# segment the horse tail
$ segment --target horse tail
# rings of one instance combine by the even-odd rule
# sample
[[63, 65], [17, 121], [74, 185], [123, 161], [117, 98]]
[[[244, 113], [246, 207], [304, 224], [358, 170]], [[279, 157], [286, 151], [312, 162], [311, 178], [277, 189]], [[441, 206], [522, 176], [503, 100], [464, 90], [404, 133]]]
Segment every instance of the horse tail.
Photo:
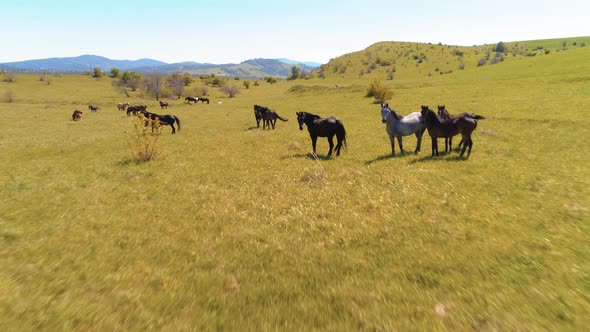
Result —
[[346, 148], [346, 131], [341, 121], [338, 121], [338, 126], [336, 130], [337, 138], [341, 139], [342, 143], [344, 148]]
[[289, 120], [286, 118], [284, 118], [280, 116], [277, 114], [277, 118], [281, 120], [282, 121], [286, 122]]
[[181, 126], [179, 118], [173, 115], [174, 118], [178, 126], [178, 129], [180, 132]]

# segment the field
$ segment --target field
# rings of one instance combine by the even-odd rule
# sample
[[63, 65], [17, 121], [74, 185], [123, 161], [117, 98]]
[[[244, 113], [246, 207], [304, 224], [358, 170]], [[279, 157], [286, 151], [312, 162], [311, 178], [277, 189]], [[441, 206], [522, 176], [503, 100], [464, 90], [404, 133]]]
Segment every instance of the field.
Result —
[[[487, 116], [478, 125], [470, 159], [459, 158], [457, 152], [432, 158], [427, 133], [420, 153], [390, 156], [390, 144], [376, 103], [365, 97], [367, 85], [379, 72], [359, 74], [364, 65], [354, 54], [332, 61], [325, 77], [251, 86], [232, 99], [211, 87], [209, 91], [211, 104], [188, 105], [172, 99], [168, 111], [181, 119], [181, 130], [174, 136], [167, 127], [159, 140], [160, 158], [142, 164], [132, 161], [130, 148], [136, 120], [116, 110], [117, 102], [146, 103], [149, 110], [160, 113], [157, 101], [134, 95], [127, 99], [111, 86], [111, 79], [75, 75], [51, 76], [49, 85], [34, 74], [18, 74], [13, 83], [0, 82], [0, 98], [10, 95], [14, 102], [0, 104], [0, 330], [584, 330], [590, 328], [590, 147], [585, 141], [590, 132], [590, 47], [579, 47], [559, 52], [510, 58], [498, 64], [476, 67], [477, 56], [470, 54], [464, 70], [454, 68], [453, 73], [437, 74], [438, 62], [426, 63], [424, 69], [399, 61], [394, 80], [383, 80], [395, 93], [389, 105], [404, 115], [419, 110], [421, 105], [444, 105], [453, 113], [468, 111]], [[318, 141], [319, 160], [312, 158], [308, 131], [299, 131], [295, 111], [337, 116], [346, 125], [348, 145], [339, 157], [325, 158], [328, 147], [325, 138]], [[277, 123], [275, 131], [255, 127], [253, 104], [268, 106], [290, 121]], [[75, 107], [85, 112], [81, 122], [70, 121]], [[423, 53], [439, 51], [447, 46], [421, 45]], [[414, 151], [416, 139], [404, 138], [405, 151]], [[334, 70], [342, 60], [349, 65], [345, 73]], [[86, 105], [97, 104], [102, 109], [92, 114]]]

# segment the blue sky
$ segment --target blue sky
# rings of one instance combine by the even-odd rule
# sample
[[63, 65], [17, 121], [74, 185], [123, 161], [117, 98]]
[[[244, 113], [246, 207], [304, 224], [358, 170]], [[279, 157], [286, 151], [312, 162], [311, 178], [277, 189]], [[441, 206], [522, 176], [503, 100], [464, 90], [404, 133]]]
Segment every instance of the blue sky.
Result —
[[296, 1], [264, 0], [225, 1], [149, 0], [100, 0], [96, 1], [74, 0], [9, 0], [0, 2], [0, 63], [51, 57], [63, 57], [91, 54], [101, 55], [114, 59], [128, 59], [151, 58], [167, 62], [191, 61], [217, 63], [236, 63], [253, 58], [288, 58], [303, 61], [327, 62], [331, 58], [362, 49], [378, 41], [440, 42], [453, 45], [469, 45], [523, 40], [586, 36], [590, 35], [590, 1], [567, 0], [559, 1], [531, 0], [457, 1], [407, 0], [325, 1], [300, 0]]

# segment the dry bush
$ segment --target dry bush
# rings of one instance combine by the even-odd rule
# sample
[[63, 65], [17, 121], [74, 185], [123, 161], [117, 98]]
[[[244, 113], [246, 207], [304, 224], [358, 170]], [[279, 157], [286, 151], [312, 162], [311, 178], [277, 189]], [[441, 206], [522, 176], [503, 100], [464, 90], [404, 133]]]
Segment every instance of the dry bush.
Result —
[[4, 103], [13, 103], [14, 101], [14, 95], [12, 91], [10, 90], [8, 90], [4, 92], [3, 99], [2, 99]]
[[132, 160], [138, 163], [150, 161], [156, 159], [162, 154], [158, 147], [158, 141], [162, 132], [162, 128], [159, 121], [147, 119], [141, 113], [137, 118], [135, 125], [135, 131], [133, 137], [130, 139], [129, 144], [131, 152], [131, 160]]

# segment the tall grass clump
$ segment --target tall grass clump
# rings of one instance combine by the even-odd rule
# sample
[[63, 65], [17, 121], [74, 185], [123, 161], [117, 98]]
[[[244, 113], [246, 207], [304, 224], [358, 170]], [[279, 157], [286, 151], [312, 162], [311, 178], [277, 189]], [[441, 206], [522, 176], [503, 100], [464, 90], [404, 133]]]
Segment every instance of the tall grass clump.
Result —
[[141, 113], [137, 118], [137, 120], [134, 125], [135, 129], [133, 137], [130, 140], [129, 144], [131, 152], [131, 160], [140, 163], [150, 161], [160, 157], [162, 154], [158, 146], [158, 141], [162, 132], [161, 123], [157, 120], [146, 119]]

